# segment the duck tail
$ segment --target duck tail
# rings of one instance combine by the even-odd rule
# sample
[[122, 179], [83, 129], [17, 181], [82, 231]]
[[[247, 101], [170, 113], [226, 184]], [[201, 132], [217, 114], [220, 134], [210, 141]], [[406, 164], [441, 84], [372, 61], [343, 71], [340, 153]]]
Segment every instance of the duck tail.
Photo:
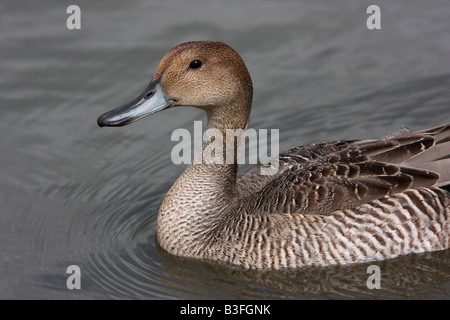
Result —
[[450, 192], [450, 123], [416, 132], [413, 134], [421, 134], [425, 136], [429, 136], [434, 138], [434, 144], [423, 152], [405, 161], [403, 164], [412, 167], [432, 171], [439, 174], [439, 179], [436, 185]]

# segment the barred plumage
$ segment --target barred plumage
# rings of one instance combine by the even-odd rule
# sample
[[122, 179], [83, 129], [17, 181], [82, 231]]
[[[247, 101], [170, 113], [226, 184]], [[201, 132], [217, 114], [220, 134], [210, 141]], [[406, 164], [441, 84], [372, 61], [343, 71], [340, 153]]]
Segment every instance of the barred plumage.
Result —
[[[450, 123], [417, 132], [405, 133], [382, 140], [354, 140], [312, 144], [293, 148], [278, 157], [279, 171], [272, 175], [261, 175], [259, 165], [237, 181], [237, 144], [229, 151], [224, 144], [223, 160], [231, 150], [234, 163], [212, 164], [195, 160], [170, 188], [159, 210], [157, 226], [157, 239], [162, 248], [175, 255], [186, 257], [219, 260], [250, 268], [292, 268], [364, 262], [393, 258], [405, 254], [446, 249], [450, 246], [449, 193], [437, 186], [450, 185]], [[128, 124], [147, 115], [172, 106], [194, 106], [206, 111], [208, 118], [208, 128], [217, 129], [225, 138], [227, 129], [245, 130], [248, 126], [253, 94], [251, 78], [241, 57], [230, 47], [220, 42], [190, 42], [176, 46], [163, 58], [151, 83], [137, 99], [99, 117], [99, 126], [119, 126]], [[188, 67], [193, 59], [202, 60], [201, 67], [194, 69]], [[200, 154], [208, 147], [206, 142]]]
[[[226, 261], [249, 268], [296, 268], [304, 266], [319, 266], [365, 262], [393, 258], [401, 255], [446, 249], [450, 246], [449, 192], [432, 185], [445, 183], [438, 174], [427, 170], [404, 166], [416, 155], [440, 150], [450, 131], [450, 125], [443, 125], [420, 133], [414, 132], [386, 140], [368, 141], [345, 141], [316, 144], [293, 148], [279, 157], [280, 171], [274, 176], [261, 176], [258, 166], [238, 180], [234, 191], [217, 190], [206, 197], [202, 190], [211, 188], [210, 179], [219, 169], [222, 175], [227, 168], [208, 165], [198, 165], [190, 167], [177, 182], [165, 198], [176, 203], [161, 205], [158, 225], [159, 243], [168, 251], [178, 255]], [[174, 225], [181, 226], [182, 234], [175, 232]], [[204, 231], [197, 237], [195, 231]], [[431, 163], [429, 156], [425, 162]], [[209, 208], [203, 207], [208, 202]], [[420, 162], [421, 167], [427, 164]]]

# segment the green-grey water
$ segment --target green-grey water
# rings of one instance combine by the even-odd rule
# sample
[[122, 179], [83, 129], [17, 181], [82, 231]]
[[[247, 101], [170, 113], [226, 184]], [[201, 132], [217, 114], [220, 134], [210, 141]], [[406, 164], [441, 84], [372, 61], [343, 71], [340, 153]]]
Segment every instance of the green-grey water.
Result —
[[[381, 269], [381, 289], [369, 290], [366, 285], [368, 264], [301, 269], [296, 271], [260, 272], [177, 259], [164, 253], [155, 241], [157, 211], [166, 192], [185, 167], [171, 163], [171, 132], [179, 127], [193, 131], [193, 120], [206, 120], [201, 111], [190, 108], [168, 110], [122, 128], [98, 128], [96, 122], [97, 116], [135, 97], [148, 83], [162, 56], [177, 43], [194, 40], [218, 40], [227, 43], [237, 50], [246, 62], [254, 83], [255, 96], [250, 128], [280, 129], [280, 151], [305, 143], [350, 138], [381, 138], [400, 128], [421, 129], [450, 121], [450, 6], [448, 1], [376, 1], [381, 9], [381, 30], [369, 30], [366, 26], [368, 1], [202, 1], [167, 0], [163, 1], [22, 1], [2, 0], [0, 8], [0, 299], [33, 299], [303, 299], [450, 298], [450, 251], [413, 255], [375, 263]], [[66, 7], [76, 3], [81, 9], [81, 30], [68, 30]], [[68, 265], [79, 265], [81, 272], [81, 290], [69, 290], [66, 285]]]

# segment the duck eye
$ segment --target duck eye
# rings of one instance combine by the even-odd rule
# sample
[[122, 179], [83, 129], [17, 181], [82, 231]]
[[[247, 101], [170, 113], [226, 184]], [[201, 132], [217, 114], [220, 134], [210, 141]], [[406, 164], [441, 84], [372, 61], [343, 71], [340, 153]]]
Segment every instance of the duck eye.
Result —
[[194, 60], [190, 63], [189, 68], [192, 69], [197, 69], [201, 67], [202, 63], [200, 60]]

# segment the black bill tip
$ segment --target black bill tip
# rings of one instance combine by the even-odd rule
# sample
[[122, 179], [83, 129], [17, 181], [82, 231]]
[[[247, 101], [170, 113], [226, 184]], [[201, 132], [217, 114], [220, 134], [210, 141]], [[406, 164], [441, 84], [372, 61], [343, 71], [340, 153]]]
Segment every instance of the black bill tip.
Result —
[[97, 123], [99, 127], [101, 127], [105, 126], [105, 121], [104, 123], [105, 118], [104, 115], [102, 115], [97, 118]]

